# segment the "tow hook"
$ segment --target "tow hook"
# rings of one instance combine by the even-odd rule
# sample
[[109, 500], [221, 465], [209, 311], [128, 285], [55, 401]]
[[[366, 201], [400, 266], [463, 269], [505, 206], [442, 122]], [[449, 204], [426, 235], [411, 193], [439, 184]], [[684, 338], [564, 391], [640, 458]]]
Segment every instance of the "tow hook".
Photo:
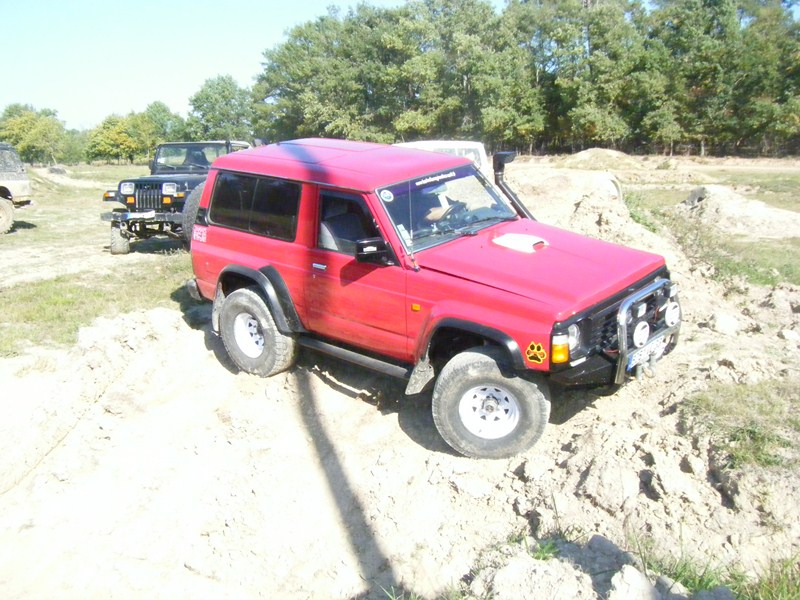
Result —
[[648, 359], [647, 363], [642, 363], [636, 366], [634, 370], [634, 374], [637, 380], [641, 379], [644, 374], [648, 377], [655, 377], [655, 366], [658, 359], [654, 353]]

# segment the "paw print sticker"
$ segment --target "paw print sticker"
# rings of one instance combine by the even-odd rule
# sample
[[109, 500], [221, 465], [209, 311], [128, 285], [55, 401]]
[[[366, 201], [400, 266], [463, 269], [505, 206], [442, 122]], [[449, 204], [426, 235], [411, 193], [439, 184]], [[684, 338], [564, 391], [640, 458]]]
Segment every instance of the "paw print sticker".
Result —
[[526, 356], [529, 361], [535, 363], [539, 364], [543, 363], [547, 356], [547, 354], [543, 347], [541, 343], [531, 342], [526, 351]]

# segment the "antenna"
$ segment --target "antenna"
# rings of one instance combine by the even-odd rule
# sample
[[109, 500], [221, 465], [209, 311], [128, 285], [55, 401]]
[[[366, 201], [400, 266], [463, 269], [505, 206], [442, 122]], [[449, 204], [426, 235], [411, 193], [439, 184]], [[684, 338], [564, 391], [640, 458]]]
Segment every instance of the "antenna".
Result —
[[409, 244], [410, 248], [409, 255], [414, 271], [417, 272], [420, 270], [415, 260], [414, 245], [414, 232], [412, 204], [411, 181], [409, 181], [407, 190], [408, 204], [408, 213], [409, 218], [408, 222], [409, 234]]

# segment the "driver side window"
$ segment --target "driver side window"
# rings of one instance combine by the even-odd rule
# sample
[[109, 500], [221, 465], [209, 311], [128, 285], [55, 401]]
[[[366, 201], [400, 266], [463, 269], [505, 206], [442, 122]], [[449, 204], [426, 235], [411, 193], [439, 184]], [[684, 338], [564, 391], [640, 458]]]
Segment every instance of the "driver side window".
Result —
[[317, 247], [354, 256], [357, 241], [362, 239], [378, 237], [379, 233], [371, 215], [360, 197], [352, 195], [329, 191], [320, 191], [320, 217]]

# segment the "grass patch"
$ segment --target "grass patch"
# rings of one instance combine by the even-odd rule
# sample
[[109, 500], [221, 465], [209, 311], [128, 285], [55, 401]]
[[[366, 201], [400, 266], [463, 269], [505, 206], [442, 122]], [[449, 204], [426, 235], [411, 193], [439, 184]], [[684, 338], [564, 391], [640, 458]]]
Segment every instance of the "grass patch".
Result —
[[189, 300], [182, 284], [192, 275], [190, 254], [180, 251], [163, 255], [145, 267], [140, 264], [128, 266], [103, 275], [88, 273], [61, 276], [51, 279], [0, 289], [0, 302], [4, 308], [0, 322], [0, 357], [18, 356], [28, 345], [70, 345], [76, 342], [79, 329], [90, 324], [97, 316], [112, 316], [131, 311], [159, 306], [175, 306]]
[[714, 231], [704, 224], [688, 219], [673, 211], [658, 207], [647, 210], [644, 218], [663, 224], [673, 233], [681, 247], [691, 261], [697, 264], [707, 264], [713, 267], [713, 278], [728, 284], [740, 279], [755, 285], [770, 286], [783, 282], [800, 285], [800, 239], [792, 238], [753, 241], [733, 238]]
[[750, 579], [738, 568], [721, 566], [703, 565], [684, 556], [679, 557], [661, 556], [655, 550], [655, 543], [651, 541], [643, 542], [639, 540], [635, 542], [636, 552], [647, 570], [668, 577], [684, 586], [693, 595], [699, 592], [724, 586], [732, 591], [737, 600], [792, 600], [800, 598], [800, 563], [797, 558], [772, 561], [765, 572], [757, 579]]
[[758, 465], [767, 467], [796, 465], [800, 449], [800, 421], [795, 417], [800, 403], [797, 392], [800, 387], [800, 382], [790, 379], [766, 381], [751, 385], [718, 384], [699, 394], [687, 399], [682, 408], [684, 418], [695, 418], [711, 435], [718, 448], [726, 453], [729, 468], [738, 468], [748, 465]]
[[800, 211], [800, 199], [797, 192], [800, 187], [800, 172], [788, 169], [776, 172], [728, 171], [727, 170], [713, 171], [712, 175], [717, 179], [719, 184], [740, 187], [747, 186], [752, 187], [752, 191], [739, 191], [746, 197], [759, 200], [777, 208], [796, 211]]
[[661, 227], [660, 220], [653, 212], [659, 210], [659, 206], [643, 196], [640, 192], [632, 192], [624, 196], [624, 201], [628, 209], [630, 215], [633, 221], [641, 225], [653, 233], [657, 233]]
[[128, 164], [116, 165], [112, 164], [100, 165], [79, 164], [68, 168], [68, 176], [73, 179], [91, 181], [112, 182], [116, 183], [123, 179], [142, 176], [149, 174], [149, 167], [145, 164]]

